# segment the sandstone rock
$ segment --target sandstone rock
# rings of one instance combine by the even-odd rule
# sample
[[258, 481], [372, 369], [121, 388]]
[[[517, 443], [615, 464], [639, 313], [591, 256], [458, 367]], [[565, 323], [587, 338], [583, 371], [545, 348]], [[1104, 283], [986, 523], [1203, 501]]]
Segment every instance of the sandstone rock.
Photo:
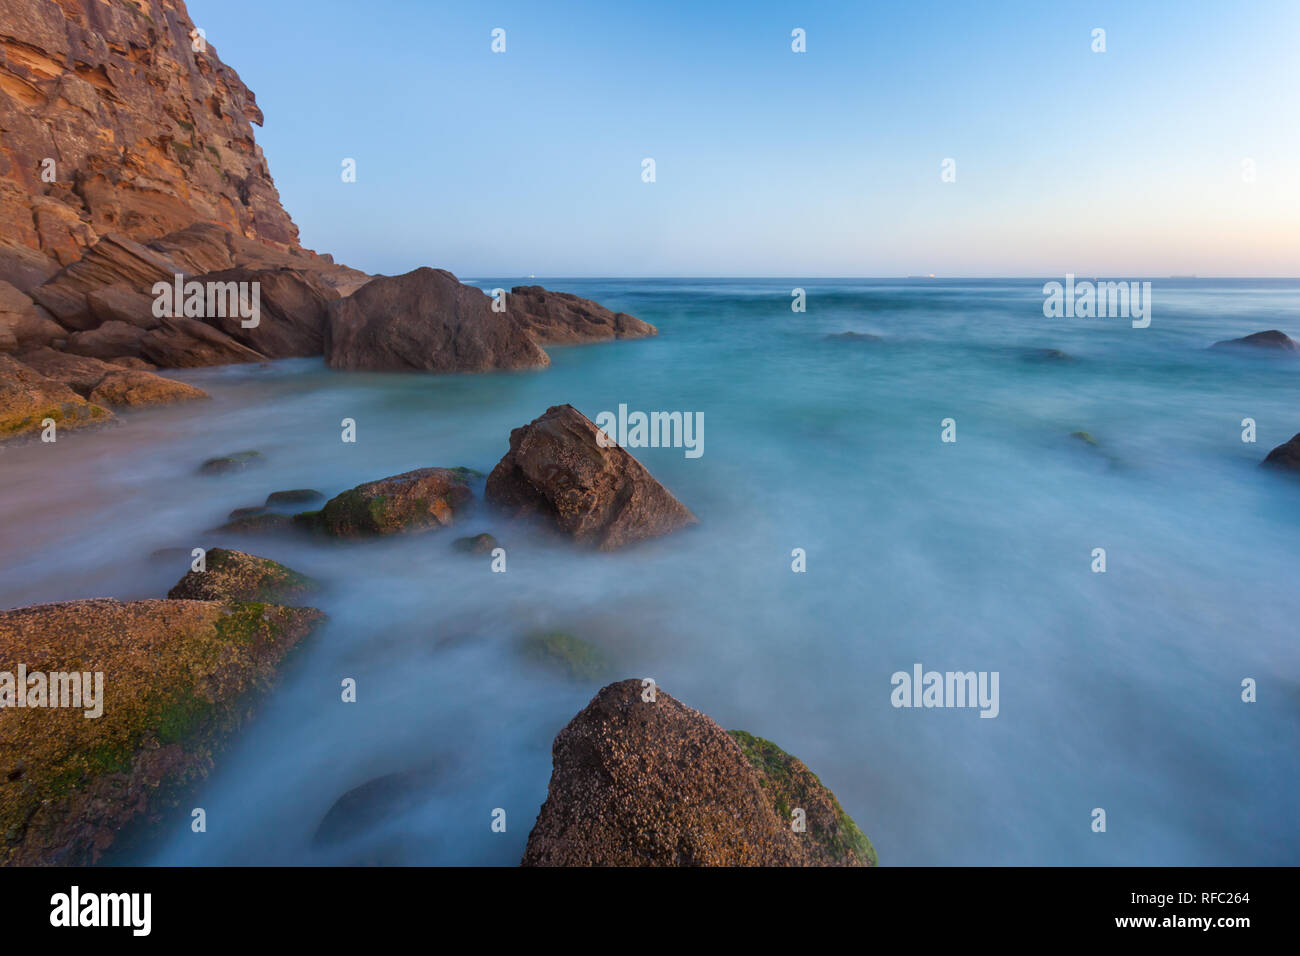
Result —
[[[31, 291], [54, 275], [60, 267], [58, 261], [28, 246], [14, 241], [10, 234], [0, 235], [0, 279], [12, 285], [29, 296]], [[26, 198], [24, 193], [12, 185], [0, 182], [0, 207], [10, 201], [15, 208]], [[6, 190], [6, 185], [12, 189]]]
[[1266, 457], [1262, 464], [1269, 467], [1300, 474], [1300, 433], [1287, 442], [1274, 448]]
[[0, 281], [0, 340], [7, 344], [0, 345], [0, 351], [20, 350], [48, 346], [54, 342], [67, 338], [67, 331], [51, 318], [49, 313], [16, 287], [8, 282]]
[[167, 257], [140, 243], [118, 234], [108, 234], [89, 248], [81, 258], [68, 265], [48, 281], [32, 291], [32, 297], [49, 311], [65, 327], [78, 331], [93, 329], [102, 321], [96, 314], [89, 297], [107, 287], [117, 287], [139, 295], [146, 295], [158, 281], [172, 283], [180, 268]]
[[189, 571], [168, 593], [169, 600], [251, 601], [284, 605], [297, 604], [306, 595], [319, 589], [319, 585], [310, 578], [267, 558], [221, 548], [207, 549], [204, 572]]
[[207, 394], [198, 388], [158, 376], [146, 371], [126, 369], [93, 357], [74, 355], [44, 348], [19, 354], [21, 361], [45, 377], [62, 383], [97, 404], [136, 406], [208, 398]]
[[199, 388], [156, 375], [146, 371], [123, 370], [111, 372], [104, 377], [88, 396], [91, 402], [116, 407], [167, 404], [209, 398], [208, 394]]
[[117, 355], [137, 357], [146, 331], [138, 326], [118, 321], [108, 321], [91, 330], [73, 333], [68, 339], [66, 350], [73, 354], [94, 357], [108, 360]]
[[318, 511], [304, 512], [294, 517], [300, 527], [340, 537], [368, 536], [431, 530], [451, 525], [473, 498], [464, 469], [424, 468], [358, 486], [331, 499]]
[[549, 358], [514, 319], [505, 313], [492, 312], [490, 298], [480, 290], [460, 284], [450, 272], [423, 267], [401, 276], [375, 278], [350, 296], [332, 303], [325, 346], [325, 360], [331, 368], [355, 370], [422, 370], [444, 372], [460, 372], [541, 367], [549, 364]]
[[510, 449], [488, 476], [485, 499], [515, 516], [538, 516], [580, 543], [605, 551], [666, 534], [697, 522], [695, 516], [625, 450], [615, 445], [604, 449], [597, 443], [598, 427], [570, 405], [555, 406], [529, 424], [510, 432]]
[[128, 324], [145, 331], [157, 327], [161, 320], [153, 315], [153, 297], [126, 287], [112, 286], [93, 290], [86, 294], [87, 307], [96, 321], [103, 325], [111, 322]]
[[116, 356], [105, 361], [124, 369], [142, 371], [152, 371], [158, 367], [142, 359], [134, 356]]
[[657, 335], [657, 329], [652, 325], [625, 313], [616, 313], [592, 301], [567, 293], [549, 291], [539, 286], [519, 286], [513, 288], [506, 298], [507, 311], [540, 344], [570, 344], [613, 339], [646, 337]]
[[[659, 688], [654, 701], [642, 700], [642, 681], [628, 680], [608, 685], [556, 736], [553, 748], [553, 771], [547, 796], [527, 843], [522, 863], [527, 866], [766, 866], [875, 865], [874, 849], [832, 795], [802, 763], [767, 742], [746, 734], [729, 735], [706, 715], [685, 706]], [[794, 832], [791, 825], [794, 808], [806, 810], [807, 832]]]
[[54, 420], [59, 431], [108, 422], [115, 418], [109, 410], [87, 401], [63, 383], [47, 378], [28, 366], [0, 353], [0, 441], [38, 434], [43, 428], [42, 423], [46, 418]]
[[164, 318], [159, 327], [147, 332], [140, 341], [140, 353], [142, 357], [160, 367], [177, 368], [188, 368], [240, 363], [266, 362], [268, 357], [239, 343], [223, 332], [195, 318]]
[[322, 355], [330, 302], [339, 298], [338, 293], [313, 273], [284, 268], [275, 270], [232, 269], [203, 275], [196, 280], [205, 283], [213, 282], [258, 283], [259, 321], [255, 327], [243, 328], [241, 316], [205, 317], [206, 321], [240, 343], [271, 359]]
[[250, 699], [272, 684], [278, 664], [324, 617], [320, 611], [255, 603], [156, 600], [128, 602], [89, 600], [0, 611], [0, 658], [25, 664], [29, 672], [101, 672], [107, 705], [97, 719], [84, 719], [84, 709], [6, 708], [0, 728], [0, 863], [8, 865], [78, 865], [96, 862], [130, 824], [154, 819], [209, 770], [216, 749], [247, 717]]
[[1214, 344], [1211, 348], [1254, 348], [1289, 353], [1300, 352], [1300, 344], [1293, 340], [1284, 333], [1277, 330], [1272, 330], [1255, 333], [1235, 339], [1221, 341]]

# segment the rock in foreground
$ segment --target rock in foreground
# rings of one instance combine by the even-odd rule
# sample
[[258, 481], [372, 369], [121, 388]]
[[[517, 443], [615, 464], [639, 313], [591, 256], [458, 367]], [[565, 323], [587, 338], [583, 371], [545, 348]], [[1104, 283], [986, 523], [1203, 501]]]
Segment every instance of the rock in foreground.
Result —
[[63, 383], [47, 378], [24, 364], [0, 353], [0, 441], [31, 436], [41, 432], [44, 420], [53, 420], [59, 430], [105, 423], [115, 417], [107, 409], [87, 401]]
[[624, 449], [616, 445], [601, 447], [597, 440], [598, 427], [571, 405], [551, 406], [546, 413], [527, 425], [511, 431], [510, 449], [487, 478], [486, 499], [515, 516], [538, 516], [578, 542], [605, 551], [669, 533], [696, 522], [697, 518]]
[[567, 293], [549, 291], [540, 286], [519, 286], [512, 289], [506, 298], [507, 310], [538, 344], [573, 344], [615, 339], [648, 337], [658, 335], [658, 330], [654, 326], [625, 313], [616, 313], [592, 301]]
[[491, 310], [492, 300], [480, 290], [462, 284], [449, 272], [422, 267], [402, 276], [375, 278], [347, 298], [332, 302], [325, 346], [325, 361], [331, 368], [353, 370], [416, 370], [440, 372], [476, 372], [549, 366], [549, 358], [512, 316]]
[[4, 709], [0, 726], [0, 863], [10, 865], [77, 865], [95, 862], [129, 823], [157, 819], [194, 780], [208, 773], [216, 747], [245, 720], [252, 696], [268, 687], [282, 658], [324, 618], [320, 611], [263, 604], [156, 600], [129, 602], [89, 600], [0, 611], [0, 656], [8, 669], [23, 664], [30, 673], [102, 672], [103, 714], [87, 720], [85, 699], [81, 707]]
[[318, 511], [305, 512], [295, 516], [295, 524], [338, 537], [357, 537], [429, 530], [452, 525], [458, 513], [474, 497], [467, 483], [467, 469], [426, 468], [360, 485], [331, 499]]
[[1300, 344], [1279, 330], [1270, 330], [1251, 334], [1240, 338], [1216, 342], [1212, 348], [1252, 348], [1294, 353], [1300, 352]]
[[1265, 459], [1262, 464], [1266, 466], [1300, 474], [1300, 433], [1287, 442], [1274, 448]]
[[[606, 686], [556, 737], [553, 747], [553, 771], [547, 795], [527, 844], [522, 864], [534, 866], [768, 866], [875, 865], [874, 849], [831, 794], [803, 764], [766, 741], [744, 734], [729, 735], [710, 718], [657, 689], [653, 702], [644, 700], [641, 680], [627, 680]], [[806, 831], [794, 832], [795, 809], [805, 810]]]

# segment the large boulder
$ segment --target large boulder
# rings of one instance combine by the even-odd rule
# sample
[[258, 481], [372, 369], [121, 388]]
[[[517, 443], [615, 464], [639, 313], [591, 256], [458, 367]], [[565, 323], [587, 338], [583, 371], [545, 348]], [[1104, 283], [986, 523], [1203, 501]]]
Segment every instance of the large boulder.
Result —
[[1287, 442], [1272, 449], [1263, 462], [1264, 466], [1294, 473], [1300, 475], [1300, 433]]
[[539, 344], [572, 344], [613, 339], [646, 337], [657, 335], [657, 329], [652, 325], [625, 313], [616, 313], [592, 301], [567, 293], [549, 291], [539, 286], [519, 286], [512, 289], [506, 298], [507, 310]]
[[48, 281], [31, 292], [32, 297], [54, 315], [58, 321], [71, 330], [83, 331], [95, 328], [102, 320], [92, 308], [89, 295], [108, 287], [119, 287], [143, 295], [158, 282], [173, 282], [175, 275], [181, 271], [174, 262], [155, 250], [119, 234], [110, 234], [103, 237], [78, 260], [68, 265]]
[[466, 469], [424, 468], [360, 485], [329, 500], [320, 510], [301, 513], [295, 516], [295, 523], [300, 527], [338, 537], [370, 536], [431, 530], [451, 526], [471, 501], [473, 494], [467, 483], [470, 472]]
[[138, 357], [146, 330], [136, 325], [111, 319], [91, 330], [76, 332], [69, 336], [66, 348], [69, 353], [108, 360], [120, 356]]
[[1240, 338], [1221, 341], [1214, 344], [1211, 348], [1251, 348], [1286, 353], [1293, 353], [1300, 352], [1300, 345], [1278, 329], [1254, 333]]
[[266, 362], [266, 356], [241, 344], [222, 331], [194, 318], [171, 317], [163, 319], [159, 327], [149, 331], [140, 339], [140, 356], [161, 368], [190, 368], [229, 364]]
[[478, 289], [461, 284], [449, 271], [421, 268], [401, 276], [375, 278], [348, 297], [332, 303], [325, 349], [326, 362], [331, 368], [353, 370], [418, 370], [442, 372], [475, 372], [548, 366], [549, 358], [511, 315], [492, 311], [492, 300]]
[[[682, 704], [659, 688], [649, 700], [641, 680], [627, 680], [606, 686], [555, 738], [549, 792], [529, 837], [522, 862], [527, 866], [858, 866], [876, 864], [875, 851], [832, 794], [802, 763], [767, 741], [737, 731], [730, 735], [709, 717]], [[803, 810], [804, 831], [795, 829], [796, 810]]]
[[234, 550], [211, 548], [206, 551], [203, 572], [191, 570], [168, 592], [168, 599], [232, 601], [253, 601], [276, 604], [298, 604], [304, 596], [319, 589], [319, 585], [310, 578], [270, 559]]
[[[82, 674], [86, 690], [96, 687], [97, 704], [83, 698], [73, 707], [30, 706], [38, 699], [29, 681], [26, 708], [6, 708], [0, 721], [0, 865], [78, 865], [96, 862], [128, 825], [155, 821], [210, 769], [215, 751], [247, 718], [252, 700], [272, 684], [281, 660], [325, 618], [321, 611], [259, 603], [153, 600], [126, 602], [102, 599], [36, 606], [0, 612], [0, 656], [10, 668], [21, 662], [28, 674]], [[106, 702], [98, 716], [85, 718]]]
[[697, 518], [624, 449], [611, 443], [609, 447], [600, 447], [597, 426], [571, 405], [551, 406], [544, 415], [510, 433], [510, 449], [488, 476], [485, 499], [515, 517], [536, 516], [582, 544], [606, 551], [669, 533], [696, 522]]
[[257, 283], [259, 312], [257, 326], [244, 328], [242, 316], [205, 316], [205, 321], [240, 343], [271, 359], [322, 355], [330, 301], [340, 298], [338, 293], [314, 273], [292, 269], [257, 270], [237, 268], [203, 275], [196, 280], [205, 283]]
[[65, 384], [47, 377], [4, 354], [0, 354], [0, 441], [31, 436], [40, 432], [46, 419], [54, 420], [58, 429], [63, 430], [105, 423], [115, 418], [109, 410], [88, 401]]
[[122, 286], [110, 286], [89, 291], [86, 295], [87, 308], [101, 325], [109, 323], [122, 323], [146, 330], [157, 327], [161, 320], [153, 314], [154, 297]]

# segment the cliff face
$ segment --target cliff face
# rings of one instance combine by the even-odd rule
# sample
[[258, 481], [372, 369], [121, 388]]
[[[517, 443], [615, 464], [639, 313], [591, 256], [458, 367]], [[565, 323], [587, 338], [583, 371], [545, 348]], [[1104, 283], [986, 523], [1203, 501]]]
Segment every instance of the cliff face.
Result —
[[144, 242], [203, 221], [282, 250], [298, 249], [298, 229], [283, 208], [251, 126], [263, 120], [252, 93], [208, 44], [192, 39], [195, 28], [182, 0], [0, 0], [0, 256], [12, 269], [52, 271], [75, 260], [106, 231]]

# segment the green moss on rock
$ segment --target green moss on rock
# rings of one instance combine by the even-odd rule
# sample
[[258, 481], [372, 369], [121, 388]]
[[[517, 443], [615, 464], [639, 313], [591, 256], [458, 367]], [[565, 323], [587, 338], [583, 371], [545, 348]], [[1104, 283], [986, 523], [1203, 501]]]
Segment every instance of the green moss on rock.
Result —
[[519, 650], [524, 658], [539, 665], [564, 674], [574, 680], [595, 680], [600, 678], [609, 670], [609, 663], [603, 652], [591, 643], [564, 632], [550, 632], [527, 635], [519, 643]]
[[312, 579], [270, 559], [233, 550], [214, 548], [207, 551], [205, 558], [205, 571], [190, 571], [167, 593], [170, 599], [239, 601], [251, 601], [275, 604], [296, 604], [306, 595], [319, 589], [319, 584]]

